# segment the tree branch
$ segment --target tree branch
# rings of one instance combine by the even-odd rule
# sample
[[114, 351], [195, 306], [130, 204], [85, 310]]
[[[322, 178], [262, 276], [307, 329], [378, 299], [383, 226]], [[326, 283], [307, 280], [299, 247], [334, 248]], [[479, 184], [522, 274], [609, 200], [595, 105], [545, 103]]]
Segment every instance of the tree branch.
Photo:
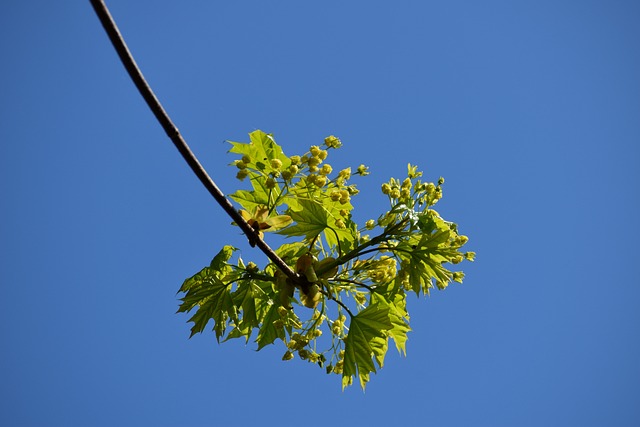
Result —
[[255, 231], [243, 218], [209, 176], [187, 144], [146, 81], [129, 50], [123, 38], [104, 1], [98, 0], [90, 0], [93, 7], [106, 32], [126, 70], [140, 93], [164, 130], [192, 170], [212, 196], [247, 236], [251, 242], [255, 243], [278, 268], [295, 282], [299, 281], [298, 275], [259, 237]]

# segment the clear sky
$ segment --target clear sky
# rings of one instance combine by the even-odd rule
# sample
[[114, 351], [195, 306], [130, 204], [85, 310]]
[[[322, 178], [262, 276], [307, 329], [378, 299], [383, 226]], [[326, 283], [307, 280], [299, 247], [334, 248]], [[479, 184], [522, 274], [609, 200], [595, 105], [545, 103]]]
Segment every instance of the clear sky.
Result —
[[222, 190], [229, 194], [238, 187], [225, 139], [244, 141], [255, 128], [271, 132], [288, 153], [303, 152], [332, 133], [342, 138], [344, 148], [332, 154], [334, 168], [366, 163], [373, 173], [360, 180], [355, 215], [361, 222], [382, 212], [387, 205], [378, 188], [391, 176], [404, 177], [407, 162], [417, 163], [431, 180], [445, 176], [444, 198], [437, 210], [460, 225], [478, 259], [465, 267], [466, 282], [409, 302], [412, 326], [406, 359], [390, 349], [384, 369], [372, 378], [364, 394], [356, 385], [342, 392], [338, 378], [299, 360], [281, 362], [281, 344], [258, 351], [240, 341], [218, 345], [211, 332], [189, 339], [188, 315], [177, 314], [179, 284], [205, 265], [224, 243], [240, 247], [244, 259], [262, 261], [188, 169], [129, 80], [88, 2], [11, 1], [0, 4], [0, 426], [304, 425], [311, 426], [640, 426], [640, 281], [637, 274], [638, 208], [640, 196], [640, 3], [632, 1], [322, 1], [107, 1], [145, 76], [184, 135]]

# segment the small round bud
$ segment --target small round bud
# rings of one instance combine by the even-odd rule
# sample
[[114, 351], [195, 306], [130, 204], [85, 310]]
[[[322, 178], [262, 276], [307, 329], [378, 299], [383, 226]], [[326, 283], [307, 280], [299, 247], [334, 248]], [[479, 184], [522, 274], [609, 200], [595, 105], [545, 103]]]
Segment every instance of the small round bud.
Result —
[[318, 187], [322, 187], [326, 184], [327, 180], [326, 176], [318, 175], [316, 175], [316, 177], [314, 181], [314, 184]]
[[294, 355], [291, 351], [287, 350], [283, 356], [282, 359], [284, 361], [286, 361], [290, 360], [294, 358]]
[[342, 144], [339, 138], [338, 138], [333, 135], [326, 137], [324, 141], [326, 146], [332, 148], [339, 148]]
[[389, 184], [387, 183], [383, 183], [381, 189], [383, 194], [387, 195], [390, 194], [391, 190], [391, 188]]
[[309, 150], [312, 156], [318, 156], [321, 150], [318, 146], [311, 146]]
[[327, 158], [328, 154], [327, 150], [321, 150], [318, 154], [317, 156], [322, 160], [325, 160]]
[[365, 226], [368, 230], [370, 230], [374, 228], [375, 226], [376, 225], [374, 220], [373, 219], [369, 219], [371, 220], [366, 221]]
[[300, 163], [301, 161], [301, 157], [296, 155], [292, 156], [291, 155], [290, 160], [292, 165], [296, 165]]
[[235, 160], [235, 165], [238, 169], [242, 170], [246, 168], [247, 167], [245, 163], [241, 160], [237, 160], [236, 162]]
[[326, 176], [332, 173], [332, 167], [328, 164], [324, 164], [320, 170], [319, 173], [322, 175]]
[[269, 177], [265, 182], [265, 187], [269, 189], [271, 189], [275, 187], [276, 186], [276, 182], [273, 178]]
[[242, 181], [243, 180], [248, 176], [248, 172], [246, 169], [242, 169], [238, 171], [236, 175], [236, 178]]
[[330, 197], [332, 201], [338, 201], [341, 197], [340, 192], [336, 190], [335, 190], [330, 193]]
[[315, 156], [311, 157], [310, 157], [307, 162], [309, 166], [318, 166], [322, 161], [319, 157]]
[[243, 161], [246, 165], [247, 164], [251, 163], [251, 159], [250, 156], [246, 155], [245, 154], [242, 158], [242, 163]]
[[272, 159], [270, 162], [272, 168], [279, 170], [282, 166], [282, 161], [278, 159]]
[[345, 168], [339, 172], [339, 177], [345, 180], [348, 180], [351, 176], [351, 168]]

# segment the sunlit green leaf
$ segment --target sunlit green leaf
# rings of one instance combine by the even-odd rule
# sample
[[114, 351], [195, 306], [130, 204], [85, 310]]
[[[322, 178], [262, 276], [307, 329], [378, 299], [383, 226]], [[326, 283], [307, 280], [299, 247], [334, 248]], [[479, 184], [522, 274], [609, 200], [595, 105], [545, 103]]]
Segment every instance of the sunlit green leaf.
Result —
[[393, 327], [389, 317], [389, 307], [382, 304], [372, 304], [353, 317], [349, 325], [349, 332], [345, 342], [344, 368], [343, 375], [343, 388], [350, 383], [350, 377], [358, 375], [363, 390], [369, 378], [369, 372], [376, 372], [374, 358], [379, 367], [382, 367], [387, 347], [387, 331]]
[[295, 223], [291, 226], [277, 232], [286, 236], [304, 236], [308, 239], [313, 238], [322, 232], [328, 225], [328, 215], [326, 210], [319, 204], [315, 202], [307, 200], [299, 200], [301, 211], [290, 211], [291, 218]]

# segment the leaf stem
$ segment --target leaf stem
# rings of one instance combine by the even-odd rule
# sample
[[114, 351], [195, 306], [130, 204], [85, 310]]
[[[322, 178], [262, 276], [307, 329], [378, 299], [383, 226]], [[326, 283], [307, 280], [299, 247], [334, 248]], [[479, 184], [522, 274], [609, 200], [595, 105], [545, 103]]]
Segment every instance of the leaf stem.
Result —
[[334, 301], [344, 309], [345, 309], [352, 319], [354, 317], [353, 313], [349, 310], [349, 308], [341, 301], [332, 296], [330, 292], [323, 290], [325, 289], [320, 289], [320, 291], [327, 299], [332, 300]]
[[128, 48], [104, 1], [100, 0], [90, 0], [93, 7], [108, 36], [131, 79], [164, 130], [194, 173], [216, 201], [242, 230], [279, 269], [294, 281], [299, 281], [300, 277], [264, 242], [244, 219], [213, 181], [190, 148], [148, 84]]
[[[396, 231], [403, 228], [409, 219], [405, 218], [386, 230], [381, 234], [368, 241], [363, 243], [354, 249], [336, 259], [334, 262], [328, 264], [316, 272], [319, 276], [337, 266], [342, 265], [351, 260], [361, 255], [366, 248], [377, 244], [385, 240]], [[370, 250], [367, 252], [371, 252], [374, 250]]]

